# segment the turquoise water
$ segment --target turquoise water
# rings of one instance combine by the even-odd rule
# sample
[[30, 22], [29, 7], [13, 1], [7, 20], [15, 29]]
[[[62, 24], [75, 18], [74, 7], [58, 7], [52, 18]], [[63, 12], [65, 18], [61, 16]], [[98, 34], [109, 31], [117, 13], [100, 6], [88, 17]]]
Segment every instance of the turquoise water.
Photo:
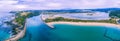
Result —
[[9, 38], [10, 37], [11, 27], [5, 24], [4, 22], [12, 20], [13, 18], [10, 17], [14, 14], [7, 12], [0, 12], [0, 41], [3, 41]]
[[[68, 24], [56, 24], [54, 25], [55, 29], [50, 30], [51, 33], [53, 34], [51, 34], [51, 39], [52, 39], [52, 41], [113, 41], [113, 40], [119, 40], [120, 39], [120, 33], [119, 32], [120, 32], [120, 31], [119, 32], [117, 32], [117, 30], [112, 28], [108, 28], [104, 26], [77, 26], [77, 25], [68, 25]], [[114, 30], [116, 33], [113, 33]], [[105, 32], [107, 32], [107, 34]], [[108, 36], [107, 38], [106, 36]], [[111, 39], [111, 38], [113, 38]], [[115, 30], [116, 30], [116, 31]], [[119, 34], [118, 33], [119, 33]], [[117, 35], [118, 34], [118, 35]]]
[[0, 41], [4, 41], [4, 40], [9, 38], [10, 34], [3, 31], [0, 31]]
[[27, 31], [25, 36], [21, 39], [18, 41], [120, 41], [120, 30], [115, 27], [111, 27], [110, 25], [110, 27], [100, 26], [79, 26], [75, 25], [61, 24], [55, 24], [54, 27], [56, 28], [52, 29], [46, 25], [44, 24], [42, 20], [38, 19], [40, 17], [38, 16], [36, 17], [35, 17], [28, 19], [27, 24]]
[[[62, 41], [111, 41], [111, 40], [104, 37], [105, 28], [103, 26], [76, 26], [76, 25], [67, 25], [67, 24], [55, 24], [54, 27], [57, 27], [56, 28], [50, 31], [53, 35], [52, 36], [55, 36], [51, 38], [55, 38], [56, 37], [56, 39], [52, 41], [57, 41], [61, 39]], [[57, 40], [56, 40], [57, 39]]]

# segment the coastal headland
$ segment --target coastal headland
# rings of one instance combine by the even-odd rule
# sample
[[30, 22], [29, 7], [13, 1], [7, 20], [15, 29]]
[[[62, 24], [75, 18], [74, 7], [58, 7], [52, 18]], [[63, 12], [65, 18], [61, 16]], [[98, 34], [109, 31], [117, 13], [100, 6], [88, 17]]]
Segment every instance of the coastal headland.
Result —
[[12, 37], [4, 41], [16, 41], [23, 37], [25, 35], [26, 29], [26, 22], [24, 28], [20, 33], [19, 32], [16, 36], [15, 34], [15, 37]]

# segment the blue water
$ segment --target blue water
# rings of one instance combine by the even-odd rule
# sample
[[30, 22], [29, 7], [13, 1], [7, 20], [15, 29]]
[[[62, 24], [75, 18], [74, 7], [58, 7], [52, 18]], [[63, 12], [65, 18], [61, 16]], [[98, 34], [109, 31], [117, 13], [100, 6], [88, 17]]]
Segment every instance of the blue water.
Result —
[[8, 12], [0, 12], [0, 41], [3, 41], [9, 38], [10, 36], [11, 27], [5, 24], [4, 22], [12, 20], [13, 18], [10, 17], [14, 14], [12, 14]]
[[48, 26], [44, 24], [42, 20], [40, 20], [40, 16], [36, 16], [36, 17], [31, 18], [27, 20], [27, 26], [26, 35], [21, 39], [18, 41], [120, 41], [120, 30], [115, 27], [114, 28], [112, 27], [113, 28], [102, 26], [78, 26], [74, 25], [62, 24], [55, 24], [54, 27], [56, 28], [52, 29], [48, 27]]
[[0, 26], [0, 41], [3, 41], [9, 38], [10, 37], [10, 33], [9, 32], [11, 31], [10, 27], [6, 26], [7, 27], [3, 26]]
[[81, 26], [83, 25], [79, 26], [75, 25], [61, 24], [55, 24], [54, 27], [57, 27], [49, 32], [53, 33], [52, 34], [51, 36], [52, 36], [51, 40], [52, 38], [52, 41], [60, 41], [58, 40], [63, 41], [120, 41], [120, 31], [117, 29], [103, 26]]
[[3, 31], [0, 31], [0, 41], [3, 41], [9, 38], [10, 34]]
[[26, 34], [24, 37], [25, 38], [23, 38], [18, 41], [49, 41], [49, 37], [47, 36], [49, 36], [49, 32], [47, 32], [51, 29], [49, 28], [48, 27], [48, 26], [43, 23], [41, 19], [40, 21], [40, 16], [38, 16], [28, 19], [27, 23], [27, 27]]

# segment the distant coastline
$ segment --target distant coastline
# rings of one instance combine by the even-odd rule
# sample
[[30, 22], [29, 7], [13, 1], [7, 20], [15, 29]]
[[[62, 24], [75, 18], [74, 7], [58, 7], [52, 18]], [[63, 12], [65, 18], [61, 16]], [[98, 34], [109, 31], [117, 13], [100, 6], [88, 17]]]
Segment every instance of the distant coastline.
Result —
[[47, 23], [48, 26], [52, 28], [54, 28], [54, 26], [52, 25], [57, 24], [65, 24], [78, 25], [83, 25], [88, 26], [86, 25], [91, 26], [114, 26], [118, 28], [120, 28], [120, 25], [118, 24], [106, 23], [93, 22], [70, 22], [60, 21], [58, 22], [51, 22]]

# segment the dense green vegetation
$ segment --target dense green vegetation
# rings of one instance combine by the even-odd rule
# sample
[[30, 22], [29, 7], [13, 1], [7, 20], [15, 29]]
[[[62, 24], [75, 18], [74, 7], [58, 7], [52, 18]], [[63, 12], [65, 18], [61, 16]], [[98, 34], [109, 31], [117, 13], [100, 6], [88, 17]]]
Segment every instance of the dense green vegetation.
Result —
[[[21, 13], [20, 13], [16, 15], [16, 17], [13, 22], [18, 23], [15, 25], [19, 25], [17, 26], [12, 29], [13, 31], [12, 30], [14, 36], [15, 34], [19, 33], [20, 29], [23, 29], [24, 27], [25, 22], [28, 15], [24, 16], [21, 16]], [[19, 26], [19, 27], [18, 28], [18, 26]], [[21, 27], [23, 28], [20, 28]]]
[[[21, 12], [18, 13], [15, 15], [15, 19], [11, 21], [7, 22], [4, 22], [8, 24], [6, 25], [10, 25], [12, 28], [12, 35], [15, 35], [20, 32], [20, 29], [21, 31], [24, 27], [25, 22], [28, 17], [30, 14], [31, 13], [25, 12], [23, 13], [26, 15], [20, 15], [24, 12], [19, 13]], [[27, 15], [27, 13], [28, 13], [28, 14]]]
[[24, 29], [24, 26], [27, 18], [30, 18], [34, 16], [38, 16], [40, 13], [40, 11], [12, 11], [11, 13], [15, 14], [15, 19], [10, 21], [5, 22], [6, 24], [11, 26], [12, 27], [11, 31], [12, 29], [12, 35], [16, 35], [17, 34], [22, 30]]
[[116, 19], [116, 17], [119, 18], [120, 18], [120, 10], [113, 10], [115, 11], [111, 11], [109, 15], [111, 17], [115, 17]]
[[29, 14], [25, 16], [19, 16], [22, 14], [20, 13], [21, 14], [17, 15], [16, 19], [15, 17], [15, 22], [19, 24], [19, 25], [23, 25], [25, 22], [25, 21]]
[[16, 26], [11, 26], [15, 28], [11, 29], [14, 30], [12, 31], [14, 35], [18, 33], [19, 33], [19, 31], [23, 29], [27, 18], [34, 17], [32, 16], [37, 16], [41, 13], [38, 11], [32, 11], [34, 12], [30, 11], [31, 12], [27, 11], [19, 11], [14, 13], [16, 13], [16, 16], [14, 20], [12, 21], [18, 24], [14, 24], [13, 22], [14, 25], [18, 25]]
[[74, 19], [70, 19], [61, 17], [57, 17], [53, 19], [51, 19], [49, 18], [44, 21], [48, 23], [49, 22], [50, 22], [63, 21], [76, 22], [99, 22], [108, 23], [112, 23], [116, 24], [117, 23], [116, 20], [112, 19], [106, 20], [84, 20]]
[[31, 18], [30, 17], [41, 15], [39, 14], [42, 12], [38, 11], [34, 10], [36, 11], [17, 11], [15, 12], [17, 16], [21, 15], [19, 14], [24, 12], [29, 13], [31, 13], [27, 15], [27, 18]]
[[[30, 17], [29, 16], [32, 14], [29, 12], [18, 12], [20, 13], [16, 13], [15, 19], [10, 22], [6, 22], [9, 26], [10, 24], [12, 28], [13, 26], [12, 31], [13, 34], [11, 35], [16, 35], [18, 33], [22, 30], [23, 30], [25, 23], [26, 19]], [[14, 22], [14, 23], [13, 24], [13, 22]]]
[[21, 25], [24, 24], [26, 18], [22, 17], [19, 17], [15, 19], [16, 22]]

